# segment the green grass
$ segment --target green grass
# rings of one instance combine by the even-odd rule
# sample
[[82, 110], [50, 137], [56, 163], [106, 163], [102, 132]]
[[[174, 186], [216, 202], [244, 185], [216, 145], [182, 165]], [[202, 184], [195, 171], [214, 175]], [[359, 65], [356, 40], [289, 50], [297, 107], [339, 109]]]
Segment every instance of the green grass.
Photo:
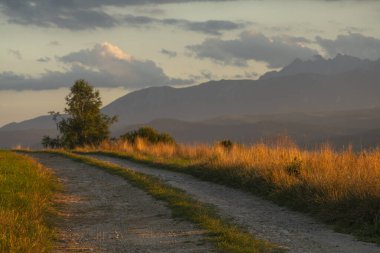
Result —
[[30, 158], [8, 151], [0, 151], [0, 252], [19, 253], [51, 252], [54, 238], [54, 231], [48, 221], [53, 211], [52, 199], [58, 185], [56, 180], [51, 173], [35, 161]]
[[80, 162], [95, 166], [109, 173], [122, 177], [151, 195], [155, 198], [166, 202], [168, 206], [172, 211], [174, 215], [183, 219], [191, 222], [208, 231], [209, 239], [220, 251], [225, 252], [241, 253], [245, 252], [249, 253], [256, 252], [284, 252], [284, 250], [277, 246], [268, 242], [262, 240], [256, 239], [244, 229], [228, 222], [220, 218], [212, 207], [207, 206], [201, 202], [195, 200], [183, 191], [165, 184], [157, 178], [133, 171], [117, 165], [101, 161], [96, 159], [62, 151], [48, 151], [51, 153], [60, 154]]

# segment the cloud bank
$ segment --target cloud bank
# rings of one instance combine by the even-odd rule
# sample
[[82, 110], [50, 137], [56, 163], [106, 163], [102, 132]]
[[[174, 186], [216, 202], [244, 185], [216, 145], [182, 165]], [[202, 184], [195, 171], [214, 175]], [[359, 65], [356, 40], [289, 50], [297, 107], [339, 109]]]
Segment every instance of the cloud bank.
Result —
[[[179, 3], [196, 2], [196, 0], [115, 0], [103, 1], [99, 0], [83, 1], [42, 0], [37, 1], [31, 0], [0, 0], [0, 9], [2, 13], [8, 17], [8, 22], [23, 25], [34, 25], [44, 27], [55, 27], [73, 30], [78, 30], [114, 27], [122, 24], [120, 19], [107, 13], [103, 7], [120, 7], [141, 5], [154, 4]], [[218, 2], [227, 0], [208, 0], [206, 1]]]
[[330, 57], [334, 57], [335, 55], [340, 54], [350, 55], [364, 59], [376, 60], [380, 58], [380, 39], [372, 37], [365, 36], [361, 34], [357, 33], [350, 33], [343, 35], [338, 35], [335, 40], [321, 38], [320, 36], [316, 37], [316, 41], [326, 52]]
[[245, 31], [240, 34], [239, 38], [232, 40], [224, 40], [217, 38], [206, 39], [205, 41], [200, 44], [187, 46], [187, 47], [197, 58], [207, 58], [224, 65], [247, 66], [250, 60], [265, 62], [269, 68], [277, 68], [285, 66], [297, 58], [307, 59], [319, 53], [315, 50], [307, 47], [305, 45], [308, 41], [307, 39], [300, 37], [282, 36], [268, 37], [261, 33]]
[[56, 58], [67, 67], [65, 72], [55, 71], [48, 71], [39, 77], [33, 77], [25, 75], [20, 75], [13, 72], [4, 72], [0, 73], [0, 89], [24, 90], [25, 89], [53, 89], [63, 87], [69, 87], [78, 79], [85, 79], [90, 82], [93, 86], [100, 87], [123, 87], [131, 89], [143, 88], [150, 86], [177, 85], [188, 84], [190, 81], [179, 79], [174, 79], [167, 76], [161, 68], [156, 65], [153, 61], [147, 60], [141, 60], [129, 55], [116, 46], [107, 42], [96, 44], [93, 48], [81, 50]]
[[246, 22], [235, 22], [224, 20], [218, 20], [196, 21], [191, 21], [183, 19], [161, 19], [153, 18], [145, 16], [141, 16], [127, 15], [123, 20], [126, 24], [132, 26], [137, 27], [153, 25], [167, 25], [176, 26], [184, 30], [198, 32], [206, 34], [215, 35], [221, 35], [223, 31], [229, 31], [241, 29], [245, 27], [250, 23]]

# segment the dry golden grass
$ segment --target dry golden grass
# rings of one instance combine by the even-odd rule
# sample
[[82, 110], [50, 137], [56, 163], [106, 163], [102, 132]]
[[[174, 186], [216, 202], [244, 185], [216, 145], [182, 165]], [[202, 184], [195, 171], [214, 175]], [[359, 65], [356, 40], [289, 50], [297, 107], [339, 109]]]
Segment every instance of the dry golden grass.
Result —
[[339, 229], [355, 233], [368, 240], [380, 242], [380, 149], [358, 152], [354, 152], [349, 148], [343, 151], [335, 151], [327, 145], [312, 151], [301, 150], [288, 141], [275, 145], [258, 144], [250, 146], [234, 145], [231, 149], [218, 145], [184, 145], [158, 144], [152, 145], [140, 139], [133, 145], [121, 141], [112, 143], [104, 142], [98, 147], [86, 147], [80, 151], [107, 151], [115, 155], [158, 165], [192, 174], [207, 179], [246, 189], [267, 197], [277, 202], [302, 211], [308, 212], [329, 223], [336, 224]]
[[24, 156], [7, 151], [0, 151], [0, 252], [8, 253], [19, 252], [25, 253], [44, 252], [51, 252], [53, 237], [53, 229], [48, 225], [47, 218], [52, 209], [52, 199], [57, 183], [50, 172], [35, 161]]

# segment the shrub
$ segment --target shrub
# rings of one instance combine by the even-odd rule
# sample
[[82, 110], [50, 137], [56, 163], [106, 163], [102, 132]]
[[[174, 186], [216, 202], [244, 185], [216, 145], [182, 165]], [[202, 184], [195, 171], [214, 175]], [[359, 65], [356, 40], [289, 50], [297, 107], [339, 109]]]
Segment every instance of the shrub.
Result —
[[302, 166], [302, 160], [296, 157], [294, 157], [293, 161], [292, 161], [286, 166], [286, 170], [289, 175], [294, 176], [299, 176], [301, 174]]
[[161, 133], [154, 129], [155, 128], [147, 127], [142, 127], [137, 130], [132, 131], [128, 132], [125, 134], [120, 136], [120, 139], [125, 140], [133, 144], [135, 143], [138, 138], [143, 139], [148, 142], [154, 144], [161, 143], [174, 144], [175, 142], [174, 138], [168, 134], [166, 133]]
[[227, 139], [225, 140], [219, 141], [218, 144], [219, 145], [228, 150], [231, 150], [233, 148], [234, 144], [231, 140]]
[[61, 140], [60, 139], [58, 135], [56, 138], [52, 138], [49, 136], [44, 135], [42, 139], [42, 144], [44, 148], [50, 148], [54, 149], [57, 148], [61, 148], [62, 146]]

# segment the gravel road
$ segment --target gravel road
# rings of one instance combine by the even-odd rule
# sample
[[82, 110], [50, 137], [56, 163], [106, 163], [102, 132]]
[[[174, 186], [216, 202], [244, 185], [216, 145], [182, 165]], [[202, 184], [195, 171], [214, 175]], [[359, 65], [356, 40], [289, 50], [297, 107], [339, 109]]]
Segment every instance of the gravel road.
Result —
[[91, 155], [93, 157], [127, 167], [130, 169], [143, 173], [156, 176], [172, 186], [182, 189], [204, 203], [215, 205], [222, 216], [231, 219], [236, 223], [245, 227], [253, 234], [260, 238], [268, 240], [284, 246], [292, 253], [379, 253], [380, 249], [379, 245], [357, 241], [353, 236], [337, 233], [328, 227], [303, 214], [289, 210], [240, 190], [235, 189], [209, 182], [199, 180], [187, 174], [179, 173], [158, 169], [121, 159], [98, 155]]
[[206, 232], [197, 228], [193, 224], [173, 218], [170, 211], [163, 202], [158, 201], [143, 191], [131, 185], [125, 180], [117, 176], [112, 175], [88, 165], [83, 164], [61, 156], [49, 154], [29, 154], [34, 158], [50, 169], [58, 176], [64, 187], [64, 193], [58, 195], [56, 200], [60, 218], [56, 223], [58, 234], [58, 238], [54, 252], [169, 252], [175, 253], [196, 252], [215, 252], [209, 242], [205, 240]]

